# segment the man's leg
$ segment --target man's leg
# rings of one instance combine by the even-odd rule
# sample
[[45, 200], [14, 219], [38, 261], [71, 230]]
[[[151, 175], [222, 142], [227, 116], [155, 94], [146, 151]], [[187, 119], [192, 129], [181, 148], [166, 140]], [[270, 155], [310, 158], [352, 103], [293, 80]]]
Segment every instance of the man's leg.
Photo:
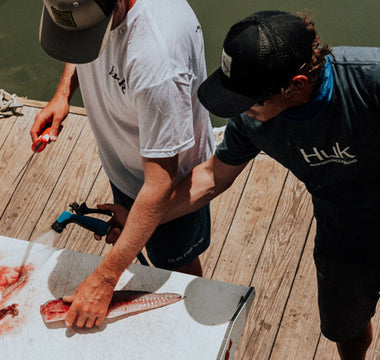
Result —
[[316, 250], [314, 256], [317, 269], [318, 291], [318, 299], [321, 323], [321, 329], [324, 336], [337, 344], [339, 355], [342, 360], [363, 360], [372, 341], [372, 332], [371, 317], [374, 315], [379, 297], [379, 280], [377, 267], [363, 265], [350, 263], [330, 257]]
[[146, 248], [149, 258], [154, 266], [165, 269], [172, 270], [196, 276], [202, 276], [202, 267], [199, 257], [208, 247], [210, 243], [210, 235], [211, 225], [209, 204], [197, 211], [171, 221], [158, 227], [146, 245]]
[[[154, 266], [197, 276], [202, 276], [202, 270], [199, 255], [207, 249], [210, 243], [211, 222], [209, 205], [207, 205], [195, 212], [169, 222], [158, 227], [146, 245], [146, 249], [150, 260]], [[111, 183], [115, 204], [120, 204], [129, 209], [132, 207], [134, 200], [121, 192], [116, 186]]]
[[365, 360], [365, 356], [368, 349], [372, 341], [373, 335], [371, 321], [367, 325], [359, 335], [359, 336], [349, 341], [337, 343], [338, 352], [342, 360]]
[[178, 268], [176, 269], [175, 270], [179, 272], [197, 276], [202, 277], [203, 273], [201, 263], [199, 257], [193, 260], [193, 261], [186, 265]]

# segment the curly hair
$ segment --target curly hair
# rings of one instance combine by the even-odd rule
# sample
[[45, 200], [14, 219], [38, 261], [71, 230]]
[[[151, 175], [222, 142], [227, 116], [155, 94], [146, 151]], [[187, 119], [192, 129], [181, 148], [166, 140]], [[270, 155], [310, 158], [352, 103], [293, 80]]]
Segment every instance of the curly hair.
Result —
[[[315, 24], [311, 17], [305, 14], [301, 13], [296, 13], [301, 17], [310, 36], [312, 41], [312, 49], [313, 53], [310, 61], [302, 66], [296, 75], [304, 75], [308, 77], [309, 83], [313, 83], [317, 82], [320, 72], [325, 62], [325, 56], [331, 53], [331, 45], [323, 45], [321, 39], [316, 31]], [[286, 89], [282, 89], [281, 93], [286, 99], [290, 99], [297, 90], [297, 89], [294, 85], [290, 84]]]

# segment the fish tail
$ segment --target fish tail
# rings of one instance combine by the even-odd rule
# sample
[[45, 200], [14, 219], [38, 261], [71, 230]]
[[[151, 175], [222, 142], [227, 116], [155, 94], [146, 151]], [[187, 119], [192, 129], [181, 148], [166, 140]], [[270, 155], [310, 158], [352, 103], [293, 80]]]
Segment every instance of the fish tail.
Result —
[[173, 293], [161, 293], [157, 294], [153, 293], [146, 293], [132, 300], [128, 301], [118, 301], [111, 304], [107, 316], [109, 318], [115, 317], [128, 314], [144, 312], [145, 311], [151, 310], [172, 304], [179, 301], [183, 299], [181, 295]]

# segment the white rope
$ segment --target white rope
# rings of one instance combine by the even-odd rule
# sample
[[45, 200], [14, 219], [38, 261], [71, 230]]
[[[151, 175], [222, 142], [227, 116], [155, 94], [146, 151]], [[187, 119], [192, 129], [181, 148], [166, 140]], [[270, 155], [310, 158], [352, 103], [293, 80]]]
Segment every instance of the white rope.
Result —
[[17, 94], [10, 94], [4, 90], [0, 88], [0, 119], [3, 118], [14, 115], [18, 115], [16, 109], [23, 106], [23, 104], [17, 102], [16, 95]]

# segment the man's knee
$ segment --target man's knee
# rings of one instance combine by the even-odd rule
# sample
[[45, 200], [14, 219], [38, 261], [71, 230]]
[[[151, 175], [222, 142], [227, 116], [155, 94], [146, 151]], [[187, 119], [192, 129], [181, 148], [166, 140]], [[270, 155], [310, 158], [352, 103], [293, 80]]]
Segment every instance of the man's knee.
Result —
[[174, 270], [179, 272], [197, 276], [202, 277], [203, 273], [201, 263], [199, 257], [197, 257], [191, 262], [190, 263], [176, 269]]
[[372, 342], [373, 337], [372, 325], [370, 321], [366, 326], [360, 333], [358, 336], [351, 340], [344, 342], [337, 343], [338, 351], [340, 356], [342, 360], [364, 360], [367, 351]]

